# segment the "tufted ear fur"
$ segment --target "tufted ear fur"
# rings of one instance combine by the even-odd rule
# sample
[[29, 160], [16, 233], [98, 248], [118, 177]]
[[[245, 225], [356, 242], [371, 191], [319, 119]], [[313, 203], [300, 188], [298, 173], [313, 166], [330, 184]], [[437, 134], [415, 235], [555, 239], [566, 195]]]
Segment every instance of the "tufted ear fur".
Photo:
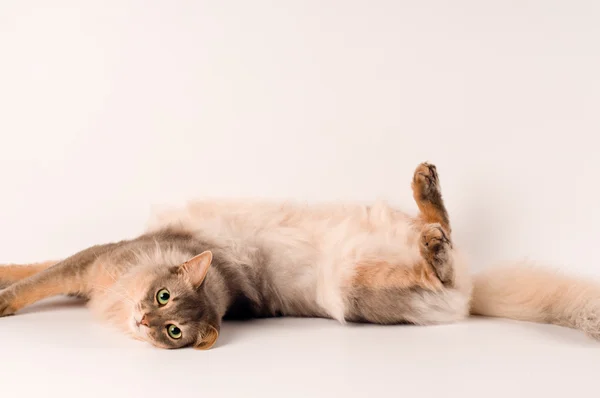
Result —
[[200, 335], [199, 339], [194, 347], [196, 349], [203, 350], [207, 350], [211, 348], [215, 344], [217, 339], [219, 335], [219, 331], [214, 327], [209, 324], [207, 330], [204, 334]]
[[179, 266], [178, 272], [187, 278], [191, 282], [194, 287], [200, 286], [204, 280], [212, 262], [212, 251], [205, 251], [200, 254], [196, 256]]

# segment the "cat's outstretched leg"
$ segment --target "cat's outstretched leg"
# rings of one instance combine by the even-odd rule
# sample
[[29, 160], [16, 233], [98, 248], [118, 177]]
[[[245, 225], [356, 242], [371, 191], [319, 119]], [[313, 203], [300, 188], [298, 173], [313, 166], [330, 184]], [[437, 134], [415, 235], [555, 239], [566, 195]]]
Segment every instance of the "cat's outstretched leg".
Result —
[[76, 254], [44, 270], [24, 279], [19, 280], [0, 292], [0, 316], [10, 315], [23, 308], [45, 298], [63, 294], [85, 296], [89, 291], [88, 271], [99, 256], [111, 250], [114, 244], [108, 244], [91, 247]]
[[58, 261], [48, 261], [44, 262], [29, 264], [16, 264], [0, 265], [0, 289], [4, 288], [16, 282], [34, 275], [58, 263]]
[[444, 229], [449, 236], [451, 232], [449, 217], [442, 198], [440, 182], [436, 167], [428, 163], [422, 163], [415, 170], [412, 183], [413, 196], [420, 210], [420, 218], [425, 223], [439, 223]]

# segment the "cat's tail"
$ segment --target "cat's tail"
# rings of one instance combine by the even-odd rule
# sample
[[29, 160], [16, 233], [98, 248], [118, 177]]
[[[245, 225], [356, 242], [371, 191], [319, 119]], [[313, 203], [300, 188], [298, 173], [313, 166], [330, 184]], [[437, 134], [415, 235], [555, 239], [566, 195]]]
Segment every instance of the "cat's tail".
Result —
[[581, 330], [596, 339], [600, 339], [600, 284], [574, 277], [564, 276], [553, 270], [542, 268], [523, 262], [509, 266], [490, 269], [474, 277], [474, 287], [471, 305], [471, 314], [559, 325]]
[[0, 265], [0, 289], [8, 286], [20, 280], [27, 278], [40, 272], [56, 264], [59, 261], [45, 261], [45, 262], [26, 264], [16, 264]]

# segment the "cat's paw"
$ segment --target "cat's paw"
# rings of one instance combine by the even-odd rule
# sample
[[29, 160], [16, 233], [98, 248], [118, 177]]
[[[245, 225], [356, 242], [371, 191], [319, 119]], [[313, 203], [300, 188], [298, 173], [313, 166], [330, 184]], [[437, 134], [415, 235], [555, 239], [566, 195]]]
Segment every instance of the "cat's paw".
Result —
[[11, 293], [10, 295], [6, 290], [1, 292], [0, 293], [0, 317], [2, 317], [12, 315], [16, 312], [16, 310], [13, 305], [14, 297]]
[[428, 200], [430, 197], [439, 195], [441, 192], [437, 170], [435, 165], [427, 163], [421, 163], [416, 169], [413, 178], [412, 187], [416, 200]]
[[443, 284], [447, 284], [452, 282], [454, 275], [450, 252], [452, 247], [451, 241], [439, 223], [428, 224], [422, 229], [420, 240], [420, 250], [423, 257], [433, 268], [437, 276]]

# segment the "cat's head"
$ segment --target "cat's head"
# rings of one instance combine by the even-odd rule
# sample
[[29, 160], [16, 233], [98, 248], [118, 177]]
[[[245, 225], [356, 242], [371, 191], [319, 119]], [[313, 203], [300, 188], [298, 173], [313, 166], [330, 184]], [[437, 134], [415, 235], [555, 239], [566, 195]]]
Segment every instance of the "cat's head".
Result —
[[220, 321], [203, 284], [208, 270], [212, 261], [212, 255], [211, 251], [205, 251], [179, 266], [167, 267], [152, 267], [151, 271], [146, 270], [135, 278], [137, 287], [137, 294], [133, 297], [134, 301], [128, 326], [135, 338], [146, 341], [157, 347], [169, 349], [191, 346], [200, 349], [209, 349], [216, 341], [219, 333]]

